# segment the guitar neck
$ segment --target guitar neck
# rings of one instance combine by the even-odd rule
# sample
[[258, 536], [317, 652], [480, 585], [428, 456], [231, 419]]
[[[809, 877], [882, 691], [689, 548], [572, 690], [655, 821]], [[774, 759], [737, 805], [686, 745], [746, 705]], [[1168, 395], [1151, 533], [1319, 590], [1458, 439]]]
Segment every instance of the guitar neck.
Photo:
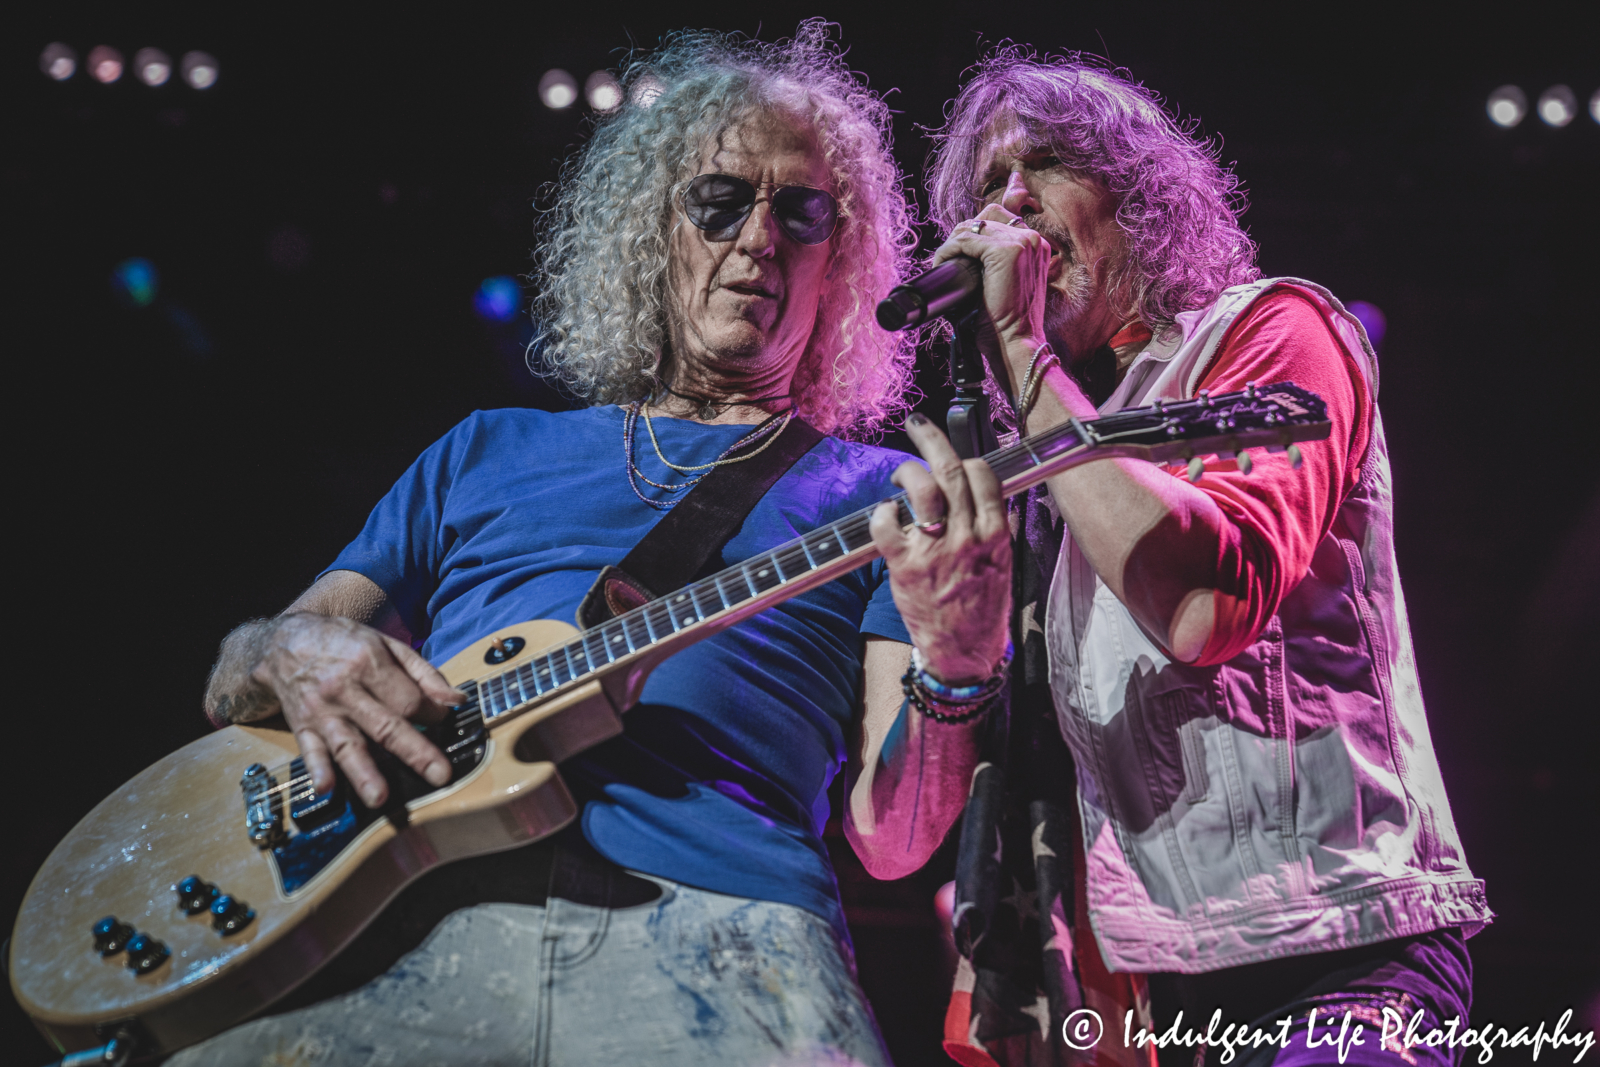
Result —
[[[600, 624], [505, 671], [483, 677], [463, 687], [489, 724], [510, 718], [568, 688], [686, 646], [872, 561], [879, 555], [868, 530], [874, 504]], [[1122, 455], [1155, 461], [1183, 460], [1205, 451], [1228, 455], [1257, 444], [1281, 450], [1295, 441], [1327, 437], [1328, 427], [1319, 398], [1290, 386], [1272, 386], [1276, 393], [1259, 397], [1254, 389], [1225, 398], [1209, 398], [1131, 410], [1088, 421], [1073, 420], [984, 456], [1008, 498], [1080, 463]], [[904, 527], [915, 521], [904, 492], [890, 498]]]

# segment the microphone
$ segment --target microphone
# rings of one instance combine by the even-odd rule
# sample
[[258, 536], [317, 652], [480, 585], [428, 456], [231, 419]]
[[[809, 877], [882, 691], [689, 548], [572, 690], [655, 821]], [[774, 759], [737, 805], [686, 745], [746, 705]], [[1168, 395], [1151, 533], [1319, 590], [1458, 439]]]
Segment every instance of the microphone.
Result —
[[876, 316], [879, 326], [891, 332], [903, 330], [937, 318], [959, 316], [971, 307], [982, 286], [982, 267], [980, 261], [966, 256], [956, 256], [930, 269], [894, 289], [877, 305]]

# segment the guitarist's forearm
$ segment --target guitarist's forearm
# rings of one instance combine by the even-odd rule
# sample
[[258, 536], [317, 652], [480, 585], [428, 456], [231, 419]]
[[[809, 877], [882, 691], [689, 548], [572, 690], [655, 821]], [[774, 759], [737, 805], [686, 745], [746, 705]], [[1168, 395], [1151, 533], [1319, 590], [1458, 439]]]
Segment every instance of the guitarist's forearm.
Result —
[[977, 757], [976, 724], [938, 724], [906, 706], [900, 680], [910, 662], [910, 645], [874, 637], [868, 640], [864, 664], [863, 695], [864, 709], [857, 749], [850, 766], [845, 821], [845, 835], [871, 874], [886, 879], [901, 877], [919, 869], [934, 852], [960, 814]]
[[224, 639], [219, 655], [208, 680], [205, 695], [205, 712], [214, 725], [221, 726], [255, 721], [275, 715], [281, 710], [277, 695], [252, 677], [252, 673], [263, 657], [267, 641], [282, 619], [253, 619], [239, 626]]
[[937, 849], [961, 814], [977, 759], [976, 724], [953, 725], [936, 723], [906, 706], [885, 744], [862, 760], [863, 768], [851, 787], [845, 823], [846, 836], [870, 873], [881, 879], [896, 879], [916, 872]]

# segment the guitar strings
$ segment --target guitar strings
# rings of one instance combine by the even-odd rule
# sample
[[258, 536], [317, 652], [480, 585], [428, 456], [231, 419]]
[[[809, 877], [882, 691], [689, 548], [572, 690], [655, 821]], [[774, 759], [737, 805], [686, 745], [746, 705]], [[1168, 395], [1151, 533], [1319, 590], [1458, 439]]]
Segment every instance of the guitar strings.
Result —
[[[615, 660], [595, 664], [587, 643], [592, 636], [600, 635], [600, 648], [608, 649], [607, 630], [614, 627], [632, 644], [627, 622], [643, 622], [649, 645], [705, 621], [695, 595], [715, 594], [722, 605], [711, 616], [787, 584], [792, 578], [816, 571], [865, 547], [849, 548], [850, 540], [865, 533], [880, 502], [829, 523], [821, 532], [834, 534], [846, 551], [822, 563], [813, 563], [805, 547], [817, 530], [752, 559], [771, 559], [781, 577], [774, 585], [728, 604], [719, 582], [734, 578], [755, 589], [743, 561], [683, 588], [678, 599], [687, 598], [695, 617], [684, 625], [674, 625], [675, 611], [662, 599], [649, 601], [505, 671], [482, 676], [463, 684], [474, 689], [472, 701], [457, 717], [458, 730], [477, 720], [486, 727], [492, 720], [531, 701], [523, 699], [487, 716], [481, 710], [483, 689], [496, 681], [509, 698], [508, 679], [515, 680], [520, 693], [527, 695], [518, 673], [547, 659], [547, 666], [534, 674], [535, 700], [579, 681]], [[1264, 404], [1274, 413], [1280, 405], [1243, 393], [1228, 396], [1177, 402], [1153, 409], [1159, 420], [1150, 424], [1151, 408], [1134, 409], [1097, 418], [1090, 423], [1095, 440], [1083, 441], [1073, 423], [1063, 423], [982, 457], [1002, 483], [1064, 454], [1058, 451], [1043, 459], [1039, 454], [1072, 437], [1079, 447], [1097, 447], [1109, 441], [1150, 433], [1164, 434], [1179, 423], [1177, 416], [1196, 406], [1221, 421], [1241, 414], [1242, 400], [1253, 410]], [[269, 796], [304, 788], [312, 776], [305, 772], [254, 795]], [[884, 500], [895, 505], [902, 518], [915, 517], [903, 491]], [[668, 632], [657, 638], [649, 615], [653, 610]], [[544, 674], [557, 684], [548, 690], [538, 689], [537, 675]], [[558, 653], [567, 661], [566, 681], [558, 680]], [[269, 775], [292, 767], [292, 761], [267, 770]], [[1141, 425], [1121, 428], [1131, 421]]]

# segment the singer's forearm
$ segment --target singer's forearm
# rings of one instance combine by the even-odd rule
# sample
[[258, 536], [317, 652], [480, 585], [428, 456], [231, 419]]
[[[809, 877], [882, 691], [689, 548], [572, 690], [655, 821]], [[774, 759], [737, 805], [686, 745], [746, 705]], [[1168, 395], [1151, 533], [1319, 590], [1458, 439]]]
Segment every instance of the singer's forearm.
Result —
[[[1081, 464], [1049, 479], [1048, 488], [1074, 540], [1101, 579], [1146, 628], [1180, 661], [1191, 662], [1198, 658], [1211, 637], [1215, 616], [1214, 603], [1221, 532], [1228, 520], [1209, 495], [1147, 462], [1113, 458]], [[1089, 420], [1098, 416], [1094, 406], [1063, 370], [1048, 370], [1023, 431], [1031, 435], [1064, 422], [1070, 415]]]

